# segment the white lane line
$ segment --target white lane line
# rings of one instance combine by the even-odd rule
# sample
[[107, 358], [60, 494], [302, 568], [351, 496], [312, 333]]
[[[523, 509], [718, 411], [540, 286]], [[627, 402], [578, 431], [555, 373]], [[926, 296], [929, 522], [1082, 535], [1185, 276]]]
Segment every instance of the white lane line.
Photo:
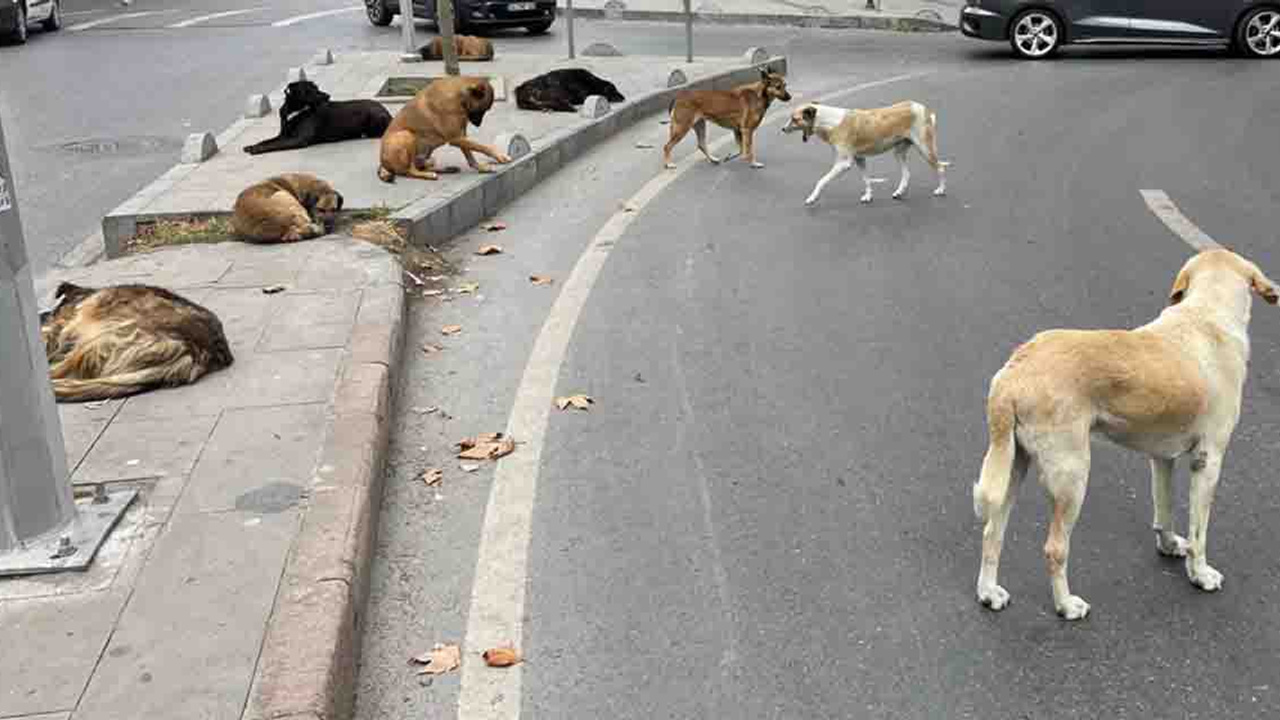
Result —
[[1185, 216], [1164, 191], [1144, 188], [1140, 192], [1149, 209], [1176, 235], [1198, 251], [1223, 247]]
[[[458, 707], [458, 720], [519, 720], [521, 707], [522, 664], [497, 671], [487, 668], [479, 654], [485, 649], [505, 645], [521, 646], [532, 516], [547, 423], [561, 366], [583, 307], [613, 247], [649, 202], [703, 159], [699, 153], [691, 152], [676, 169], [659, 173], [624, 204], [627, 209], [614, 213], [586, 247], [561, 289], [536, 340], [518, 388], [505, 432], [522, 444], [517, 452], [498, 461], [484, 518], [465, 637]], [[860, 84], [820, 95], [814, 102], [931, 74], [923, 71]], [[728, 135], [711, 145], [713, 154], [734, 140]], [[775, 121], [788, 112], [783, 107], [765, 117], [765, 122]]]
[[67, 30], [71, 32], [77, 32], [86, 30], [108, 24], [130, 19], [158, 14], [162, 11], [139, 11], [141, 12], [126, 13], [111, 16], [70, 26]]
[[364, 6], [357, 6], [317, 12], [290, 17], [276, 22], [272, 23], [271, 27], [285, 27], [300, 23], [309, 20], [345, 13], [362, 11]]
[[105, 10], [97, 9], [95, 10], [67, 11], [61, 12], [61, 16], [65, 18], [72, 17], [95, 14], [105, 12]]
[[245, 9], [219, 12], [196, 17], [166, 26], [171, 29], [178, 29], [185, 28], [217, 19], [246, 14], [263, 10], [266, 8], [258, 7]]

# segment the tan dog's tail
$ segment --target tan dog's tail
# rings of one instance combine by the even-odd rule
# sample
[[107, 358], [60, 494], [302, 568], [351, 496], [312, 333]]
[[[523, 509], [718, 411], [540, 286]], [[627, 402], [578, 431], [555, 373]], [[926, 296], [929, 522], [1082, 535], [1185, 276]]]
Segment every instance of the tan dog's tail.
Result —
[[153, 388], [164, 387], [190, 382], [202, 375], [189, 355], [182, 355], [169, 363], [114, 375], [89, 379], [60, 378], [51, 380], [55, 396], [59, 401], [78, 402], [102, 400], [130, 396]]
[[985, 520], [1007, 502], [1017, 447], [1015, 435], [1016, 417], [1013, 399], [1000, 393], [994, 386], [988, 402], [989, 445], [982, 467], [979, 481], [973, 487], [974, 510], [979, 520]]

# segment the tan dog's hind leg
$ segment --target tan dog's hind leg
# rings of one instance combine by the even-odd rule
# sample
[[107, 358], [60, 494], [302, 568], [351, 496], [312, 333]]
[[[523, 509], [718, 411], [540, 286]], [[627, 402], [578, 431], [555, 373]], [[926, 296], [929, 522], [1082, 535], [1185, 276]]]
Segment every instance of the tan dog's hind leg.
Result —
[[936, 196], [943, 196], [946, 192], [946, 178], [945, 174], [946, 168], [950, 163], [939, 160], [936, 143], [936, 113], [928, 112], [923, 132], [923, 143], [915, 142], [913, 136], [913, 144], [925, 159], [935, 171], [938, 178], [938, 185], [932, 193]]
[[1071, 535], [1086, 494], [1090, 464], [1089, 432], [1087, 425], [1079, 428], [1064, 428], [1051, 430], [1042, 439], [1041, 444], [1046, 446], [1035, 454], [1039, 463], [1041, 480], [1053, 499], [1053, 514], [1044, 551], [1050, 576], [1055, 608], [1060, 616], [1067, 620], [1079, 620], [1087, 616], [1090, 606], [1084, 599], [1070, 593], [1068, 574]]
[[707, 146], [706, 133], [707, 128], [705, 118], [700, 118], [693, 124], [693, 128], [696, 135], [698, 148], [710, 163], [715, 164], [721, 164], [721, 159], [711, 154]]
[[1156, 546], [1159, 553], [1171, 557], [1186, 557], [1188, 545], [1187, 541], [1173, 532], [1173, 492], [1172, 483], [1175, 463], [1173, 459], [1152, 457], [1150, 460], [1152, 479], [1153, 519], [1153, 529], [1156, 533]]
[[1029, 466], [1030, 456], [1017, 445], [1015, 434], [1016, 417], [1013, 402], [993, 389], [988, 405], [988, 422], [989, 446], [983, 460], [979, 481], [973, 487], [974, 513], [985, 522], [982, 539], [982, 557], [977, 584], [977, 595], [980, 603], [994, 611], [1000, 611], [1009, 604], [1010, 594], [998, 584], [998, 570], [1005, 532], [1018, 490]]
[[894, 147], [893, 151], [900, 167], [900, 183], [891, 196], [895, 199], [904, 199], [909, 182], [910, 174], [908, 162], [908, 153], [910, 145], [907, 143], [901, 143]]
[[1023, 452], [1015, 450], [1015, 457], [1010, 476], [1010, 484], [1005, 496], [996, 506], [989, 509], [982, 536], [982, 558], [977, 586], [977, 592], [980, 604], [994, 611], [999, 611], [1008, 606], [1010, 599], [1010, 593], [998, 584], [998, 573], [1003, 544], [1009, 518], [1016, 500], [1016, 494], [1029, 467], [1029, 457]]
[[671, 159], [672, 150], [687, 134], [693, 126], [696, 116], [695, 112], [687, 111], [677, 104], [671, 110], [669, 140], [663, 147], [663, 164], [665, 169], [674, 169], [678, 166]]
[[1221, 469], [1222, 453], [1219, 449], [1198, 448], [1192, 453], [1191, 468], [1189, 547], [1185, 562], [1188, 577], [1195, 586], [1210, 592], [1221, 589], [1224, 576], [1208, 564], [1206, 555], [1207, 529], [1214, 497]]

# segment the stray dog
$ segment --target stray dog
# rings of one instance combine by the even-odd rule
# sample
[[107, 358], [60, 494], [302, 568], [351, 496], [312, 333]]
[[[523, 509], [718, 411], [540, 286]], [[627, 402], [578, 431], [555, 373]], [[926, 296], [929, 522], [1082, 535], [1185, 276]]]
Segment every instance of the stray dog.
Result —
[[518, 108], [528, 110], [572, 112], [591, 95], [603, 96], [611, 102], [624, 102], [625, 98], [612, 83], [582, 68], [570, 68], [551, 71], [523, 82], [515, 90]]
[[332, 231], [338, 213], [343, 205], [343, 197], [326, 182], [312, 175], [301, 173], [291, 173], [276, 176], [250, 186], [240, 193], [234, 205], [231, 225], [237, 236], [246, 241], [260, 243], [292, 242], [319, 236]]
[[910, 176], [907, 160], [908, 153], [913, 146], [936, 172], [939, 183], [933, 194], [940, 197], [946, 193], [945, 169], [951, 163], [939, 161], [936, 146], [937, 115], [918, 102], [904, 101], [888, 107], [867, 110], [847, 109], [815, 104], [808, 104], [794, 111], [788, 124], [781, 129], [785, 133], [800, 132], [805, 143], [811, 135], [816, 135], [836, 149], [836, 159], [832, 168], [818, 181], [805, 201], [806, 206], [814, 204], [827, 184], [856, 165], [864, 178], [865, 190], [860, 199], [864, 204], [872, 201], [872, 183], [882, 181], [866, 175], [866, 157], [881, 154], [893, 149], [901, 170], [900, 182], [892, 197], [899, 200], [905, 196]]
[[695, 132], [699, 149], [712, 164], [719, 164], [721, 159], [711, 155], [706, 145], [706, 120], [710, 120], [721, 127], [732, 130], [738, 145], [738, 152], [724, 160], [743, 154], [753, 168], [764, 168], [763, 163], [757, 162], [755, 154], [754, 135], [774, 99], [786, 102], [791, 100], [783, 75], [761, 69], [761, 80], [728, 90], [688, 90], [678, 93], [670, 108], [670, 137], [663, 149], [664, 168], [673, 169], [677, 166], [671, 161], [671, 152], [692, 128]]
[[[454, 35], [454, 46], [459, 60], [478, 61], [489, 61], [494, 59], [494, 47], [491, 41], [486, 38], [464, 35]], [[424, 60], [433, 61], [443, 60], [443, 40], [442, 36], [436, 36], [426, 45], [419, 48], [419, 53]]]
[[54, 394], [58, 401], [77, 402], [124, 397], [152, 389], [193, 383], [205, 374], [230, 366], [234, 360], [220, 320], [209, 310], [162, 288], [142, 285], [124, 285], [97, 289], [64, 282], [57, 287], [58, 306], [41, 316], [41, 328]]
[[[1207, 522], [1225, 451], [1239, 416], [1249, 350], [1248, 327], [1253, 292], [1274, 306], [1280, 298], [1280, 292], [1255, 264], [1223, 248], [1198, 253], [1176, 274], [1169, 305], [1155, 320], [1134, 330], [1055, 330], [1041, 333], [1017, 349], [992, 380], [987, 406], [990, 442], [973, 495], [975, 511], [985, 522], [977, 596], [983, 605], [997, 611], [1009, 604], [1009, 594], [996, 580], [1005, 529], [1019, 483], [1033, 460], [1054, 504], [1045, 550], [1056, 612], [1069, 621], [1086, 617], [1090, 604], [1069, 591], [1067, 573], [1070, 537], [1084, 499], [1089, 473], [1091, 432], [1150, 456], [1156, 549], [1163, 555], [1183, 558], [1190, 583], [1208, 592], [1220, 589], [1224, 577], [1207, 563], [1206, 551]], [[1189, 540], [1174, 534], [1172, 481], [1175, 459], [1189, 454], [1191, 471]]]
[[413, 100], [400, 110], [382, 138], [378, 177], [385, 182], [394, 182], [396, 175], [437, 181], [439, 172], [456, 172], [457, 168], [435, 168], [430, 157], [436, 148], [448, 144], [460, 149], [470, 167], [481, 173], [491, 172], [490, 168], [476, 160], [473, 153], [479, 152], [499, 163], [510, 163], [510, 157], [490, 146], [471, 140], [466, 134], [468, 121], [479, 128], [494, 99], [494, 92], [488, 80], [481, 77], [451, 76], [434, 80], [416, 94]]
[[285, 99], [279, 111], [281, 126], [279, 136], [245, 147], [244, 151], [250, 154], [257, 154], [301, 148], [316, 144], [363, 138], [376, 138], [382, 135], [391, 121], [391, 115], [383, 105], [373, 100], [331, 101], [329, 95], [321, 90], [311, 81], [301, 80], [290, 83], [285, 89]]

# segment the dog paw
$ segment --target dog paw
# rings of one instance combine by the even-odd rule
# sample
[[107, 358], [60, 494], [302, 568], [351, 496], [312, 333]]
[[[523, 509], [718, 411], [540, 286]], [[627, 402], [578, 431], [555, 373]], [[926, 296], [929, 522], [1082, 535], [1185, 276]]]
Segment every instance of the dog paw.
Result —
[[1170, 532], [1171, 533], [1158, 533], [1156, 537], [1156, 547], [1158, 552], [1162, 555], [1168, 557], [1185, 558], [1188, 550], [1189, 544], [1186, 539]]
[[892, 193], [892, 198], [896, 200], [901, 200], [905, 198], [906, 194], [906, 190], [899, 190]]
[[818, 198], [815, 196], [810, 196], [804, 200], [804, 206], [811, 206], [816, 203]]
[[496, 159], [495, 157], [495, 162], [499, 164], [506, 164], [512, 162], [511, 157], [507, 155], [502, 153], [498, 153]]
[[718, 165], [723, 162], [721, 158], [714, 156], [706, 156], [709, 162], [714, 165]]
[[1082, 598], [1075, 595], [1069, 595], [1060, 603], [1056, 607], [1057, 612], [1064, 620], [1073, 621], [1085, 618], [1089, 612], [1091, 606]]
[[864, 204], [870, 204], [872, 201], [872, 195], [869, 193], [860, 196], [860, 202]]
[[941, 197], [946, 195], [946, 189], [943, 187], [939, 187], [933, 191], [933, 195], [937, 197]]
[[1206, 564], [1202, 565], [1197, 569], [1193, 567], [1188, 558], [1187, 570], [1188, 576], [1192, 584], [1201, 589], [1207, 592], [1215, 592], [1221, 589], [1223, 583], [1224, 577], [1219, 571]]
[[668, 162], [664, 164], [664, 169], [672, 170], [677, 169], [677, 165], [676, 164], [671, 162]]
[[761, 169], [765, 167], [763, 163], [758, 161], [754, 161], [750, 163], [750, 167], [754, 169]]
[[980, 603], [985, 607], [993, 611], [1001, 611], [1010, 604], [1010, 594], [1002, 587], [997, 585], [993, 585], [989, 588], [978, 590], [978, 598]]

